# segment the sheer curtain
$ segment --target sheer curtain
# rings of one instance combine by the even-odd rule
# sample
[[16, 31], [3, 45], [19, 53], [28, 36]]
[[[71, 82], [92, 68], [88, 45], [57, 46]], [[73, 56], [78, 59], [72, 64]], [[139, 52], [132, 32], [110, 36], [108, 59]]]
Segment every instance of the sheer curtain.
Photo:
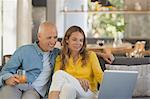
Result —
[[0, 0], [0, 57], [1, 55], [0, 62], [0, 66], [2, 63], [2, 56], [4, 55], [13, 53], [16, 48], [16, 11], [17, 3], [16, 1], [18, 0]]
[[18, 0], [17, 3], [17, 47], [19, 47], [26, 44], [30, 44], [32, 41], [32, 0]]
[[2, 64], [2, 0], [0, 0], [0, 67]]
[[13, 54], [17, 47], [20, 47], [22, 45], [27, 44], [32, 42], [32, 0], [0, 0], [0, 67], [2, 63], [2, 56], [5, 55], [9, 54]]

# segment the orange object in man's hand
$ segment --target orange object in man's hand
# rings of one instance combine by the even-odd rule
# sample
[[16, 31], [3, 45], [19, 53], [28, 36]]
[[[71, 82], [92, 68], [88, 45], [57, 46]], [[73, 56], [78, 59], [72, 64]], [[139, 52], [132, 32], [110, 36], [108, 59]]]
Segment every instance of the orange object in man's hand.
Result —
[[20, 77], [19, 75], [19, 80], [20, 82], [18, 83], [26, 83], [27, 81], [26, 76], [25, 75], [21, 75]]
[[26, 83], [27, 81], [26, 74], [25, 70], [21, 70], [20, 68], [17, 72], [17, 73], [19, 77], [19, 83]]

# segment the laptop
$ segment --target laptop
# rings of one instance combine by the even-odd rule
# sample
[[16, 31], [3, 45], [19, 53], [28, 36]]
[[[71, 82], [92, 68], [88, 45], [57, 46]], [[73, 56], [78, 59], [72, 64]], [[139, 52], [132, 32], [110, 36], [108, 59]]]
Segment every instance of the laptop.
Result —
[[138, 73], [137, 71], [128, 71], [112, 70], [106, 70], [104, 71], [104, 75], [103, 79], [102, 84], [101, 84], [99, 89], [100, 89], [98, 96], [98, 99], [132, 99], [132, 95], [134, 90], [135, 83], [136, 84]]

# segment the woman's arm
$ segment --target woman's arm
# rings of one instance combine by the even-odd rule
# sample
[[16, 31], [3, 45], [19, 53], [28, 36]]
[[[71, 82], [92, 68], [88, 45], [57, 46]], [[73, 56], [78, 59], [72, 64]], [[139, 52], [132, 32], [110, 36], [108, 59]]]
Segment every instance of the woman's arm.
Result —
[[97, 57], [95, 53], [93, 52], [91, 52], [90, 58], [93, 72], [94, 74], [95, 79], [96, 77], [97, 82], [101, 83], [100, 82], [102, 81], [103, 77], [103, 72], [100, 65]]

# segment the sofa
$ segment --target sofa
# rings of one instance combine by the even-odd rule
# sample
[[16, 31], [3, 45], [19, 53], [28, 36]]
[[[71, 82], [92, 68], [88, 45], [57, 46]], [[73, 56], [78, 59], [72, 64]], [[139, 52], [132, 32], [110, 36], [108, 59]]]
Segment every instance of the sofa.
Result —
[[[137, 71], [139, 72], [136, 85], [135, 84], [134, 94], [133, 92], [133, 97], [139, 97], [146, 96], [150, 96], [150, 57], [143, 59], [145, 60], [141, 59], [137, 58], [136, 60], [132, 58], [133, 59], [129, 59], [125, 60], [124, 58], [119, 58], [115, 57], [115, 59], [113, 63], [111, 64], [107, 64], [103, 58], [97, 55], [102, 69], [103, 71], [107, 69], [108, 70], [122, 70], [133, 71]], [[9, 58], [10, 58], [10, 54], [9, 56], [6, 57]], [[5, 61], [7, 60], [3, 60]], [[141, 60], [141, 62], [139, 61]], [[5, 63], [7, 62], [3, 62]]]
[[150, 96], [150, 64], [133, 65], [114, 65], [106, 64], [106, 69], [109, 70], [118, 70], [133, 71], [138, 71], [139, 74], [138, 75], [137, 81], [135, 87], [133, 95], [133, 97], [143, 97], [143, 96], [145, 97]]

